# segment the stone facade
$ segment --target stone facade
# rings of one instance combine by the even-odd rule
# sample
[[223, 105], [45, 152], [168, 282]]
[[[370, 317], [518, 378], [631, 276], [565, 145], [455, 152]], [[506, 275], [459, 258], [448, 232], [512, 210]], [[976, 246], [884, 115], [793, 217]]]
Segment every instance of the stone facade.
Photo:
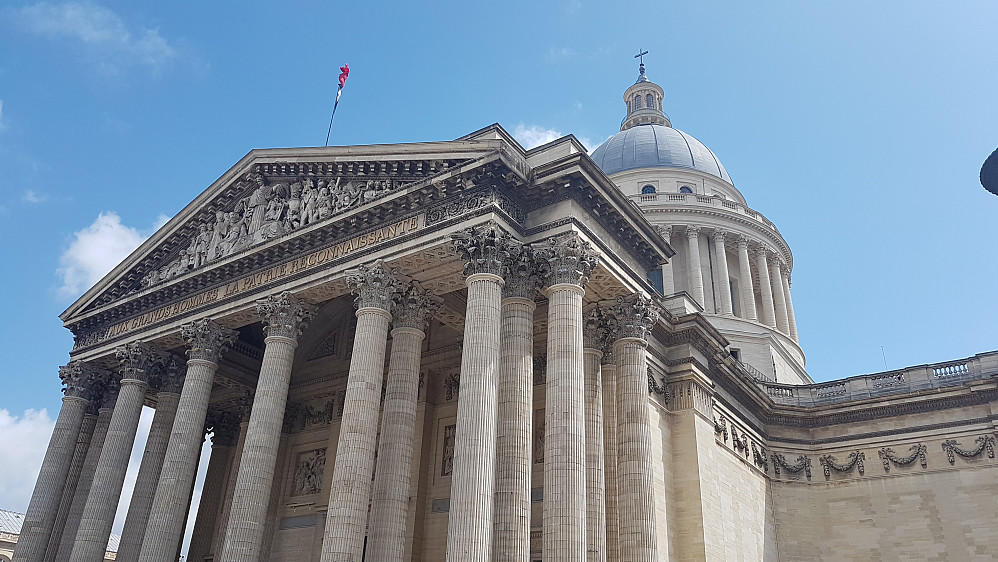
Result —
[[[171, 560], [178, 550], [187, 508], [197, 512], [190, 560], [295, 560], [517, 561], [995, 559], [998, 509], [986, 491], [998, 481], [995, 453], [998, 355], [809, 385], [803, 366], [789, 290], [789, 254], [776, 234], [763, 249], [742, 230], [701, 222], [659, 228], [621, 191], [631, 176], [608, 178], [571, 136], [526, 152], [497, 125], [455, 141], [409, 145], [252, 151], [62, 316], [77, 338], [70, 364], [62, 369], [66, 397], [13, 560], [92, 560], [103, 552], [142, 404], [158, 407], [142, 474], [157, 486], [135, 491], [123, 549], [142, 560]], [[768, 290], [736, 285], [715, 304], [708, 288], [738, 275], [762, 277]], [[772, 347], [732, 346], [733, 322], [749, 325]], [[187, 505], [198, 464], [208, 462], [202, 505]], [[778, 355], [787, 363], [774, 373], [752, 363]], [[198, 459], [196, 449], [207, 432], [212, 436], [212, 456]], [[674, 274], [673, 285], [658, 285], [663, 271]], [[51, 530], [65, 520], [59, 539]]]

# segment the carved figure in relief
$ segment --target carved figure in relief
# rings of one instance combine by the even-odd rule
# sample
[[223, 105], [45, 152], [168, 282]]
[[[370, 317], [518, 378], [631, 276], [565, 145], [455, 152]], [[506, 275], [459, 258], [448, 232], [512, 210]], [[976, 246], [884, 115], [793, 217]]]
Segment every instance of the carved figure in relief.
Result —
[[212, 261], [220, 257], [219, 250], [226, 236], [230, 224], [224, 211], [216, 211], [216, 216], [214, 225], [211, 232], [211, 236], [208, 249], [208, 261]]
[[320, 179], [317, 185], [317, 189], [309, 183], [305, 187], [302, 194], [301, 228], [316, 221], [318, 217], [317, 205], [318, 201], [318, 192], [325, 187], [327, 181]]
[[447, 476], [452, 474], [453, 470], [453, 462], [455, 443], [456, 425], [449, 425], [444, 428], [443, 451], [441, 470], [441, 476]]
[[256, 233], [260, 228], [265, 220], [266, 212], [269, 201], [273, 195], [272, 188], [265, 183], [263, 177], [259, 175], [255, 175], [253, 179], [258, 186], [245, 201], [246, 211], [244, 218], [248, 218], [247, 233], [252, 234]]
[[209, 255], [209, 249], [212, 237], [212, 233], [208, 229], [207, 224], [201, 224], [198, 233], [192, 242], [190, 249], [191, 266], [196, 269], [207, 263]]
[[321, 489], [325, 463], [326, 449], [318, 449], [300, 454], [294, 477], [294, 489], [293, 496], [309, 495], [319, 493]]
[[[291, 185], [291, 192], [290, 197], [287, 202], [287, 212], [285, 220], [287, 230], [291, 230], [301, 226], [301, 200], [302, 182], [296, 182]], [[312, 180], [309, 178], [304, 181], [311, 184]]]
[[317, 210], [315, 220], [323, 220], [332, 215], [332, 207], [333, 203], [328, 188], [320, 188], [317, 198]]

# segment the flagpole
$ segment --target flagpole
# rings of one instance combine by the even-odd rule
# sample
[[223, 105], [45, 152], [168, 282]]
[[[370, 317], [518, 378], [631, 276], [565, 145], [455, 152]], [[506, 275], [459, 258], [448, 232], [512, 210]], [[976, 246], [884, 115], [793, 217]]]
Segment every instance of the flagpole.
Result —
[[334, 103], [334, 107], [331, 113], [329, 127], [327, 131], [327, 137], [324, 146], [328, 146], [330, 136], [331, 132], [331, 128], [336, 109], [338, 105], [339, 97], [339, 90], [338, 92], [336, 102]]
[[331, 133], [331, 129], [335, 113], [339, 103], [342, 91], [344, 87], [350, 71], [348, 63], [339, 68], [341, 72], [338, 78], [338, 86], [334, 106], [331, 113], [329, 126], [327, 130], [327, 135], [324, 147], [325, 146], [329, 146], [329, 140]]

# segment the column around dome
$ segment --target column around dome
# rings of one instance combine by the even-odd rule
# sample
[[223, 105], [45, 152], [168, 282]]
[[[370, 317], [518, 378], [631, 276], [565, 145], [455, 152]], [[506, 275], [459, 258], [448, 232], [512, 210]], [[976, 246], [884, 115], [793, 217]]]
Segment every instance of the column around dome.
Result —
[[717, 277], [718, 291], [720, 295], [721, 314], [728, 316], [733, 314], [732, 298], [726, 252], [725, 247], [725, 241], [726, 231], [719, 229], [715, 229], [713, 235], [717, 268]]
[[701, 307], [705, 307], [705, 299], [702, 270], [699, 246], [699, 239], [700, 227], [695, 225], [686, 225], [686, 231], [688, 246], [688, 282], [691, 295]]
[[739, 268], [741, 297], [742, 303], [741, 312], [741, 316], [749, 320], [757, 321], [758, 319], [754, 294], [754, 285], [751, 270], [751, 266], [748, 247], [749, 238], [744, 235], [738, 235]]

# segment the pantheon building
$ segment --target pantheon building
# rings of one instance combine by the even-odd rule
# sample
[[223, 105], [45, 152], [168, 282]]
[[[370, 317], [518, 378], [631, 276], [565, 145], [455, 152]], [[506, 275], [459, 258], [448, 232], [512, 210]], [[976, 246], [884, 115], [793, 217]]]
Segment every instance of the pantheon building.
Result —
[[[642, 64], [638, 80], [623, 93], [627, 111], [619, 131], [590, 154], [572, 135], [526, 151], [498, 124], [451, 141], [385, 145], [252, 150], [61, 315], [76, 341], [68, 364], [59, 368], [65, 396], [13, 557], [16, 562], [96, 562], [104, 555], [143, 406], [156, 408], [116, 560], [176, 561], [189, 514], [195, 514], [187, 561], [517, 561], [616, 561], [998, 560], [995, 437], [998, 408], [998, 352], [817, 384], [807, 374], [791, 296], [794, 255], [775, 224], [750, 206], [717, 157], [694, 137], [673, 127], [663, 108], [663, 89], [647, 78]], [[208, 463], [201, 501], [190, 505], [198, 464]], [[211, 439], [211, 457], [199, 458], [205, 438]]]

